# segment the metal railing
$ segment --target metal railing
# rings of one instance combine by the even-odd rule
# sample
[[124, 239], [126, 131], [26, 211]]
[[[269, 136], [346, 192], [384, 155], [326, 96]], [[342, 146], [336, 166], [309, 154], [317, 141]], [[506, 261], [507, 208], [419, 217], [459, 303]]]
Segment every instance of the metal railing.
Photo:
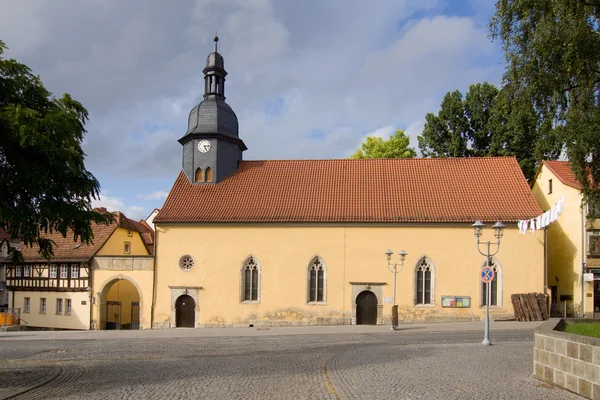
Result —
[[16, 308], [0, 307], [0, 327], [4, 327], [8, 326], [19, 325], [20, 323], [20, 308]]
[[581, 318], [581, 304], [576, 304], [572, 301], [561, 301], [559, 302], [551, 303], [550, 308], [550, 318]]

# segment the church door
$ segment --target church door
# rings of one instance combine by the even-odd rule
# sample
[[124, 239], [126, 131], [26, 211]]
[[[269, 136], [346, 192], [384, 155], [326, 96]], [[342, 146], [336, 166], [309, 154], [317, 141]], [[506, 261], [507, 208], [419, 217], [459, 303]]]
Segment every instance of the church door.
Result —
[[377, 319], [377, 299], [374, 293], [370, 291], [363, 291], [357, 296], [356, 303], [356, 312], [357, 324], [372, 325], [376, 325]]
[[192, 297], [188, 295], [181, 295], [176, 301], [176, 327], [186, 327], [195, 328], [195, 303]]

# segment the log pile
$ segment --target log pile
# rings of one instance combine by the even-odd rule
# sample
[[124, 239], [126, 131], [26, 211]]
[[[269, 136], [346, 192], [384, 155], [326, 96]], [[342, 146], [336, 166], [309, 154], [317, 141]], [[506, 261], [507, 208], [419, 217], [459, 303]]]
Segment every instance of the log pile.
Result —
[[541, 293], [527, 293], [525, 294], [515, 294], [511, 295], [511, 300], [513, 305], [515, 317], [518, 321], [541, 321], [549, 319], [549, 313], [547, 300], [547, 296]]

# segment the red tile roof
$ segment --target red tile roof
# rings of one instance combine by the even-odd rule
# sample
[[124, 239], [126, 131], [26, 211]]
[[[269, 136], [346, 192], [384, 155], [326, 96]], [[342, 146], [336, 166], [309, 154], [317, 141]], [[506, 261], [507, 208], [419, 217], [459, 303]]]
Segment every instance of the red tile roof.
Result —
[[[116, 221], [109, 225], [96, 224], [92, 223], [92, 229], [94, 236], [92, 244], [88, 245], [82, 244], [74, 241], [73, 232], [69, 230], [66, 237], [57, 232], [42, 236], [53, 240], [56, 244], [53, 246], [54, 256], [51, 261], [89, 261], [106, 242], [117, 227], [140, 232], [143, 242], [151, 255], [153, 252], [153, 232], [150, 228], [146, 228], [144, 224], [132, 220], [128, 218], [119, 211], [113, 213]], [[20, 249], [26, 262], [47, 261], [38, 253], [38, 249], [35, 245], [33, 248], [24, 246], [21, 242]], [[106, 209], [96, 209], [96, 211], [102, 212], [106, 212]]]
[[570, 186], [577, 189], [581, 189], [581, 185], [577, 179], [576, 179], [569, 161], [543, 161], [543, 164], [547, 166], [559, 179], [563, 184]]
[[241, 223], [284, 222], [389, 222], [472, 222], [478, 219], [485, 221], [512, 221], [534, 217], [542, 213], [534, 198], [514, 156], [490, 158], [386, 159], [348, 160], [297, 160], [243, 161], [235, 174], [218, 184], [191, 184], [182, 171], [154, 222]]
[[[110, 225], [92, 224], [93, 233], [94, 233], [93, 243], [89, 245], [82, 244], [74, 241], [73, 232], [69, 230], [66, 237], [57, 232], [41, 236], [53, 240], [55, 243], [53, 247], [54, 255], [51, 261], [72, 261], [76, 262], [85, 261], [89, 261], [104, 244], [118, 226], [114, 223]], [[26, 262], [46, 261], [38, 252], [37, 246], [31, 247], [27, 247], [21, 244], [20, 247], [23, 257]]]

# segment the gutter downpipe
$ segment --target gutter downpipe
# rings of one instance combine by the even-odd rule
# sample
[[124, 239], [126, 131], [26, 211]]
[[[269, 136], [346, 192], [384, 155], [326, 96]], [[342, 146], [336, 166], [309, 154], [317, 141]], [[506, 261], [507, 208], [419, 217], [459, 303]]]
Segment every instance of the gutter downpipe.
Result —
[[[548, 270], [547, 261], [547, 253], [548, 249], [547, 244], [547, 231], [548, 227], [545, 227], [544, 230], [544, 275], [543, 280], [544, 278], [543, 286], [544, 290], [544, 294], [547, 298], [548, 294], [547, 275], [548, 275], [547, 270]], [[550, 303], [548, 300], [548, 304]]]
[[153, 276], [153, 289], [152, 293], [151, 312], [151, 320], [150, 329], [154, 329], [155, 308], [156, 290], [157, 282], [156, 278], [157, 272], [157, 259], [158, 237], [158, 227], [154, 224], [154, 252], [153, 257], [154, 255]]
[[585, 202], [582, 197], [581, 203], [582, 225], [581, 250], [582, 254], [581, 275], [581, 297], [582, 295], [581, 304], [581, 310], [582, 318], [585, 318], [585, 312], [584, 308], [585, 298], [585, 286], [584, 275], [586, 267], [586, 249], [585, 245], [586, 223], [586, 219]]

